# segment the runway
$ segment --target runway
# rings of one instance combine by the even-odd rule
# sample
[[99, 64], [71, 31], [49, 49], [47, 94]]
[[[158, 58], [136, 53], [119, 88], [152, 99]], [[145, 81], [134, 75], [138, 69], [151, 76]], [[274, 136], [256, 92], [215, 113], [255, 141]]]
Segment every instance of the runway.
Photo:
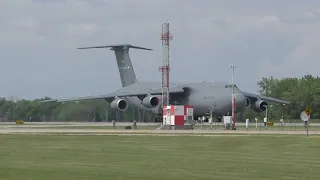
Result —
[[[94, 127], [102, 126], [113, 126], [113, 122], [24, 122], [23, 126], [34, 127], [32, 126], [41, 127], [39, 126], [48, 127], [46, 126], [55, 127], [74, 126], [96, 126]], [[161, 124], [162, 123], [144, 122], [137, 122], [138, 127], [139, 126], [156, 126]], [[300, 127], [304, 126], [303, 122], [301, 121], [302, 122], [286, 123], [284, 124], [287, 126], [293, 125], [299, 127], [300, 125]], [[130, 126], [134, 123], [130, 122], [116, 122], [117, 127], [118, 126]], [[9, 126], [13, 125], [16, 126], [16, 122], [0, 122], [0, 127], [3, 126]], [[320, 126], [320, 123], [313, 123], [311, 120], [310, 126], [314, 126], [315, 127]], [[237, 126], [245, 127], [245, 123], [241, 122], [238, 122]], [[252, 122], [248, 125], [253, 127], [256, 126], [256, 122]], [[279, 123], [274, 123], [275, 128], [282, 125]], [[209, 126], [211, 124], [207, 122], [206, 122], [202, 124], [205, 126]], [[220, 123], [214, 122], [213, 125], [218, 125], [218, 124], [222, 125], [222, 123]], [[263, 122], [258, 122], [258, 126], [263, 125]]]
[[[253, 130], [234, 130], [236, 131], [230, 130], [145, 130], [139, 129], [135, 130], [115, 129], [89, 129], [91, 128], [83, 129], [61, 128], [43, 128], [39, 127], [35, 128], [29, 127], [0, 127], [0, 134], [33, 134], [52, 135], [56, 134], [63, 135], [142, 135], [149, 136], [153, 135], [160, 136], [193, 136], [220, 136], [224, 135], [226, 136], [235, 135], [239, 136], [240, 135], [305, 135], [307, 131], [288, 131], [266, 130], [259, 131]], [[309, 131], [308, 135], [316, 135], [320, 134], [320, 131]]]

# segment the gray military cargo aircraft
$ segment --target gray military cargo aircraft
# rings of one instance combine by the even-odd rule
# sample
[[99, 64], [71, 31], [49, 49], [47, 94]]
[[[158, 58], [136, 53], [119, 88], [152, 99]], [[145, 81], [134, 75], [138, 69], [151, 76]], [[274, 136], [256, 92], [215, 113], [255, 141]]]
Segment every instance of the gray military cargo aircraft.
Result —
[[[152, 50], [152, 49], [135, 46], [128, 44], [120, 44], [116, 45], [112, 45], [78, 48], [79, 49], [109, 48], [115, 52], [116, 59], [122, 84], [122, 88], [110, 93], [90, 96], [50, 100], [45, 100], [41, 102], [57, 101], [58, 102], [65, 102], [85, 100], [102, 99], [106, 100], [110, 104], [110, 108], [122, 111], [126, 110], [130, 106], [136, 107], [143, 111], [153, 114], [156, 117], [162, 114], [161, 97], [162, 92], [161, 83], [151, 82], [140, 82], [137, 80], [129, 54], [129, 49], [132, 48], [146, 50]], [[210, 112], [210, 108], [212, 108], [212, 112], [219, 120], [224, 114], [231, 113], [232, 105], [232, 84], [226, 83], [200, 82], [196, 83], [169, 83], [170, 104], [190, 105], [194, 106], [194, 113], [195, 119], [202, 116], [206, 116]], [[267, 101], [285, 104], [289, 104], [289, 102], [269, 97], [262, 96], [241, 91], [235, 84], [236, 100], [236, 108], [237, 112], [241, 112], [246, 108], [251, 108], [257, 112], [261, 112], [265, 111], [268, 105]]]

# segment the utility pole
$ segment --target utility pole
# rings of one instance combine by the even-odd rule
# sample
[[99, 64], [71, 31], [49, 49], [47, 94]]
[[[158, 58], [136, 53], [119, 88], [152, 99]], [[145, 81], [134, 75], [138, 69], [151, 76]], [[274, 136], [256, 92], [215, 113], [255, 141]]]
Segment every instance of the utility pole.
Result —
[[235, 93], [235, 89], [234, 74], [234, 70], [236, 66], [231, 64], [232, 74], [232, 113], [233, 121], [233, 125], [232, 129], [235, 130], [236, 130], [236, 102], [235, 97], [236, 99], [235, 95], [236, 97]]
[[210, 122], [211, 130], [213, 129], [213, 124], [212, 126], [213, 122], [213, 107], [211, 107], [210, 109], [209, 107], [210, 113], [210, 120], [211, 118]]
[[265, 115], [268, 123], [268, 106], [266, 106], [266, 115]]

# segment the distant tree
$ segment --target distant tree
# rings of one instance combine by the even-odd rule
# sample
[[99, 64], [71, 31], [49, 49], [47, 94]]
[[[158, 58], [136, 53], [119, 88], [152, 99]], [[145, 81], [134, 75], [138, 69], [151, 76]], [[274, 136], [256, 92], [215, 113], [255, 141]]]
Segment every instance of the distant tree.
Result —
[[[309, 75], [306, 75], [301, 78], [288, 78], [276, 79], [273, 77], [268, 78], [264, 77], [258, 84], [260, 88], [260, 94], [266, 96], [270, 96], [276, 98], [282, 99], [292, 102], [288, 105], [284, 105], [279, 103], [268, 103], [273, 106], [269, 108], [269, 117], [275, 119], [279, 119], [283, 116], [287, 119], [300, 119], [300, 113], [309, 105], [312, 109], [312, 118], [316, 119], [320, 119], [320, 113], [318, 110], [320, 106], [320, 78]], [[247, 117], [253, 117], [258, 115], [248, 108], [245, 113]]]

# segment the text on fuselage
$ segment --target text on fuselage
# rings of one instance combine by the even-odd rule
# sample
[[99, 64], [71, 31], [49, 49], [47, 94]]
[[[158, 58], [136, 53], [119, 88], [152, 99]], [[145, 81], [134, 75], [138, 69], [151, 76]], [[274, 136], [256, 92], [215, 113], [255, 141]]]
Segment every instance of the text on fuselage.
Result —
[[212, 96], [206, 96], [205, 95], [204, 100], [211, 100], [215, 98]]

